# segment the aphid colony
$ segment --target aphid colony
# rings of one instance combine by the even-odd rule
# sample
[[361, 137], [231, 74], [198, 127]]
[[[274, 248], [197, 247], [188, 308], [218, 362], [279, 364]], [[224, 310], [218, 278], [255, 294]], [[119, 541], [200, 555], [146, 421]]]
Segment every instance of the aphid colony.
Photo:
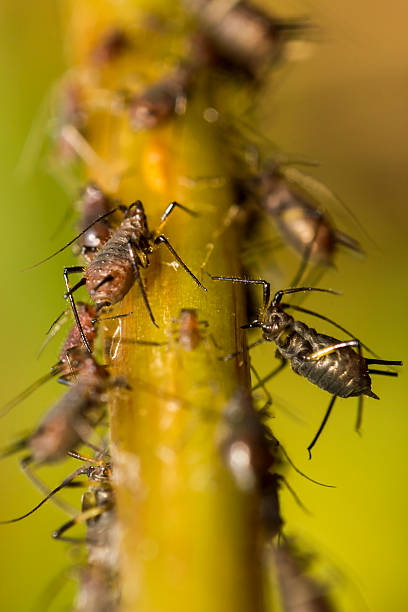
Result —
[[[153, 326], [158, 327], [149, 299], [143, 276], [157, 247], [163, 244], [200, 291], [212, 292], [214, 286], [210, 278], [205, 287], [162, 231], [171, 212], [178, 208], [191, 216], [190, 223], [200, 223], [196, 212], [188, 203], [170, 202], [155, 230], [149, 229], [149, 204], [136, 199], [126, 206], [91, 180], [83, 188], [78, 208], [80, 213], [79, 234], [41, 264], [75, 242], [85, 264], [63, 268], [67, 300], [72, 310], [74, 322], [52, 370], [2, 407], [2, 416], [17, 405], [45, 381], [55, 377], [70, 388], [45, 415], [34, 430], [2, 450], [1, 457], [23, 451], [21, 465], [28, 477], [47, 494], [37, 506], [23, 515], [2, 523], [12, 523], [26, 518], [48, 501], [57, 501], [57, 494], [66, 487], [87, 486], [79, 514], [54, 530], [53, 538], [75, 542], [70, 530], [83, 522], [86, 526], [87, 563], [77, 571], [80, 585], [75, 610], [84, 612], [117, 611], [121, 600], [118, 586], [119, 558], [114, 489], [111, 480], [114, 471], [106, 436], [106, 403], [113, 388], [126, 395], [131, 389], [127, 379], [110, 374], [110, 363], [103, 363], [98, 354], [97, 342], [98, 322], [137, 285]], [[356, 430], [360, 430], [363, 396], [379, 399], [371, 387], [371, 374], [396, 375], [395, 370], [376, 370], [372, 365], [399, 366], [402, 362], [363, 357], [364, 344], [335, 321], [303, 307], [281, 301], [286, 294], [331, 291], [313, 286], [298, 286], [309, 263], [321, 274], [332, 264], [341, 245], [351, 252], [362, 252], [357, 241], [336, 227], [317, 197], [307, 188], [289, 166], [270, 156], [255, 167], [236, 154], [254, 146], [238, 130], [240, 145], [235, 147], [231, 182], [236, 190], [244, 216], [272, 219], [285, 244], [295, 250], [300, 258], [300, 268], [290, 287], [276, 292], [272, 300], [270, 282], [226, 275], [229, 270], [217, 270], [212, 280], [263, 285], [263, 301], [258, 318], [243, 327], [262, 329], [263, 341], [273, 343], [280, 362], [273, 375], [289, 362], [294, 372], [332, 396], [321, 426], [308, 448], [309, 456], [322, 431], [337, 398], [357, 397], [359, 402]], [[186, 3], [196, 19], [196, 33], [189, 39], [190, 58], [179, 62], [171, 73], [140, 91], [120, 93], [131, 130], [155, 129], [175, 116], [185, 113], [201, 71], [217, 71], [250, 81], [255, 92], [269, 69], [283, 55], [286, 41], [307, 31], [304, 21], [275, 19], [246, 2], [203, 2], [196, 0]], [[294, 466], [269, 428], [267, 408], [255, 409], [252, 394], [238, 387], [220, 419], [218, 443], [220, 454], [238, 490], [257, 496], [259, 532], [272, 551], [284, 582], [296, 570], [299, 575], [299, 589], [306, 589], [320, 606], [313, 609], [331, 610], [330, 604], [296, 568], [296, 556], [283, 534], [284, 522], [280, 509], [279, 488], [287, 482], [281, 472], [286, 462]], [[80, 85], [71, 80], [65, 89], [64, 110], [56, 136], [57, 152], [66, 159], [78, 155], [88, 161], [87, 116], [91, 110], [83, 103]], [[203, 320], [197, 309], [181, 303], [179, 311], [173, 313], [170, 341], [150, 344], [172, 350], [172, 343], [192, 356], [199, 351], [217, 351], [221, 366], [226, 354], [211, 335], [211, 321]], [[135, 44], [128, 32], [116, 27], [105, 31], [88, 59], [94, 68], [111, 65]], [[82, 465], [49, 492], [31, 469], [62, 460], [68, 456], [81, 461]], [[348, 337], [339, 339], [321, 333], [286, 312], [290, 309], [328, 321]], [[91, 303], [76, 302], [75, 293], [85, 286]], [[75, 272], [83, 276], [72, 288], [68, 279]], [[49, 330], [52, 337], [60, 325], [60, 316]], [[123, 342], [138, 343], [138, 338], [123, 338]], [[265, 386], [267, 378], [253, 387]], [[203, 339], [212, 339], [211, 347]], [[87, 484], [79, 479], [87, 476]]]

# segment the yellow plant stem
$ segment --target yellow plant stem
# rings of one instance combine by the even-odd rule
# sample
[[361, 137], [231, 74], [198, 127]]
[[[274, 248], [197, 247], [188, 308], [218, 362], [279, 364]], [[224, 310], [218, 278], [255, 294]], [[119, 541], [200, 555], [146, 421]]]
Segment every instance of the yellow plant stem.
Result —
[[[239, 223], [234, 220], [233, 197], [225, 166], [225, 156], [217, 127], [204, 121], [205, 95], [202, 91], [188, 107], [186, 115], [157, 129], [141, 133], [131, 132], [126, 109], [103, 109], [90, 115], [88, 141], [101, 162], [86, 168], [87, 175], [127, 205], [137, 199], [143, 200], [150, 228], [155, 230], [169, 201], [176, 200], [196, 213], [196, 217], [176, 208], [162, 230], [186, 264], [208, 289], [205, 293], [180, 266], [174, 266], [174, 258], [163, 245], [156, 249], [144, 277], [146, 292], [159, 328], [154, 328], [136, 284], [114, 312], [132, 315], [104, 324], [104, 341], [112, 375], [124, 377], [132, 389], [113, 391], [110, 408], [111, 446], [121, 539], [122, 610], [128, 612], [255, 612], [262, 609], [260, 558], [261, 549], [257, 535], [256, 499], [238, 491], [219, 454], [219, 432], [223, 409], [236, 390], [249, 385], [248, 362], [244, 350], [245, 334], [239, 327], [247, 321], [242, 286], [212, 281], [206, 270], [214, 274], [241, 275]], [[85, 78], [87, 99], [95, 99], [94, 87], [112, 92], [139, 69], [148, 74], [151, 50], [135, 41], [124, 57], [99, 71], [88, 67], [90, 49], [106, 27], [120, 23], [135, 30], [139, 14], [133, 2], [71, 0], [68, 5], [70, 51]], [[202, 340], [194, 350], [186, 352], [177, 340], [178, 318], [182, 308], [195, 308], [202, 323]], [[218, 358], [235, 351], [242, 351], [236, 358], [224, 362]], [[135, 341], [155, 342], [159, 345], [139, 344]], [[208, 265], [200, 268], [208, 253]], [[164, 42], [162, 61], [167, 60]]]

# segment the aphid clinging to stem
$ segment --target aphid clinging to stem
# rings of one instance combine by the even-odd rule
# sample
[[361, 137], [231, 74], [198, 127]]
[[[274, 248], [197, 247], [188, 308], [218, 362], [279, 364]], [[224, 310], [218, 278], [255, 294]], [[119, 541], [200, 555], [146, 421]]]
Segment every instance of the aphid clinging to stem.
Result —
[[263, 306], [260, 317], [244, 328], [261, 327], [264, 341], [274, 342], [277, 348], [276, 353], [282, 362], [277, 371], [283, 368], [289, 360], [294, 372], [306, 378], [314, 384], [333, 395], [320, 428], [308, 448], [309, 453], [317, 441], [327, 421], [337, 397], [359, 397], [359, 403], [356, 426], [356, 431], [360, 430], [362, 414], [362, 397], [366, 395], [375, 399], [380, 399], [371, 389], [371, 381], [370, 374], [397, 376], [395, 372], [385, 371], [369, 368], [375, 364], [393, 366], [402, 366], [402, 361], [390, 361], [364, 358], [361, 353], [362, 343], [356, 338], [344, 341], [319, 333], [304, 323], [296, 320], [284, 310], [290, 308], [312, 314], [330, 322], [343, 331], [347, 331], [326, 317], [294, 305], [282, 303], [282, 296], [298, 292], [315, 291], [335, 293], [333, 290], [309, 287], [293, 288], [278, 291], [270, 302], [270, 284], [264, 280], [251, 280], [232, 277], [212, 277], [213, 279], [251, 284], [261, 284], [263, 288]]

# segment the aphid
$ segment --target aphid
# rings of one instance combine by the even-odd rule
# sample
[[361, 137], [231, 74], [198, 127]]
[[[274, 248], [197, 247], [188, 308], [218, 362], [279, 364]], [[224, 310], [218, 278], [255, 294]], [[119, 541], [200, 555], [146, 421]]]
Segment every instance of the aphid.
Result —
[[[58, 375], [58, 381], [64, 384], [68, 384], [76, 374], [76, 370], [74, 364], [75, 359], [71, 359], [71, 354], [74, 349], [82, 346], [82, 342], [78, 327], [75, 323], [71, 328], [63, 345], [60, 352], [58, 361], [53, 365], [48, 373], [40, 378], [11, 400], [0, 410], [0, 416], [4, 416], [14, 407], [25, 399], [44, 383]], [[78, 316], [80, 320], [82, 328], [88, 340], [91, 350], [93, 350], [97, 332], [97, 321], [95, 318], [95, 310], [93, 306], [80, 302], [77, 303]]]
[[[176, 202], [171, 202], [162, 216], [159, 228], [153, 232], [149, 230], [143, 204], [138, 200], [127, 208], [123, 207], [126, 212], [123, 220], [120, 226], [95, 256], [87, 268], [80, 266], [64, 268], [64, 277], [67, 289], [65, 297], [69, 298], [82, 339], [89, 352], [91, 350], [81, 326], [72, 294], [80, 287], [85, 285], [95, 305], [95, 310], [97, 314], [102, 308], [110, 306], [122, 300], [137, 280], [145, 304], [153, 324], [157, 326], [145, 291], [140, 273], [140, 268], [147, 268], [149, 264], [149, 255], [153, 252], [155, 245], [164, 244], [182, 267], [189, 274], [199, 287], [206, 291], [205, 288], [184, 263], [161, 231], [169, 215], [176, 206], [191, 213], [188, 209]], [[83, 277], [71, 290], [68, 278], [71, 273], [83, 273]]]
[[289, 543], [284, 543], [277, 547], [270, 548], [273, 555], [277, 571], [278, 585], [280, 593], [282, 608], [285, 612], [334, 612], [335, 609], [330, 599], [327, 586], [317, 581], [317, 579], [307, 574], [304, 562]]
[[128, 37], [123, 29], [116, 27], [110, 27], [102, 35], [98, 43], [94, 47], [91, 52], [91, 59], [93, 63], [99, 67], [103, 67], [105, 65], [110, 63], [122, 55], [129, 48], [129, 41]]
[[128, 387], [123, 379], [112, 379], [105, 367], [98, 364], [91, 354], [86, 351], [81, 347], [72, 350], [70, 355], [71, 363], [76, 374], [76, 381], [67, 392], [44, 417], [35, 431], [30, 435], [19, 440], [1, 453], [0, 458], [24, 449], [30, 453], [21, 460], [21, 467], [26, 470], [28, 465], [33, 463], [39, 464], [56, 462], [64, 458], [68, 452], [73, 451], [79, 444], [84, 443], [90, 445], [88, 441], [94, 429], [104, 415], [103, 406], [107, 398], [107, 391], [113, 387]]
[[290, 459], [285, 450], [274, 436], [266, 422], [269, 413], [265, 409], [258, 411], [253, 406], [251, 395], [241, 390], [236, 393], [227, 405], [223, 415], [220, 449], [224, 460], [234, 478], [238, 488], [245, 492], [257, 491], [260, 501], [259, 513], [261, 521], [268, 537], [273, 537], [281, 532], [283, 525], [283, 520], [280, 513], [279, 490], [282, 483], [286, 485], [298, 503], [302, 505], [284, 477], [275, 470], [283, 468], [282, 454], [296, 472], [308, 480], [318, 485], [330, 487], [311, 478], [298, 469]]
[[208, 327], [208, 322], [203, 320], [198, 320], [198, 313], [197, 309], [182, 309], [178, 319], [173, 319], [173, 321], [179, 324], [177, 329], [175, 331], [177, 340], [184, 350], [191, 351], [197, 348], [203, 338], [203, 327]]
[[270, 302], [270, 284], [264, 280], [250, 280], [231, 277], [212, 277], [213, 279], [251, 284], [261, 284], [263, 288], [263, 305], [260, 318], [245, 326], [245, 328], [261, 327], [264, 341], [274, 342], [276, 346], [276, 354], [282, 361], [277, 371], [283, 368], [289, 360], [294, 372], [306, 378], [312, 383], [332, 394], [327, 412], [317, 433], [308, 448], [309, 453], [317, 441], [327, 421], [337, 397], [359, 397], [359, 403], [356, 426], [356, 431], [361, 428], [363, 394], [376, 399], [380, 399], [371, 389], [371, 381], [370, 374], [397, 376], [395, 372], [370, 369], [373, 364], [396, 366], [402, 365], [402, 361], [387, 361], [379, 359], [370, 359], [362, 357], [361, 350], [364, 345], [356, 338], [344, 341], [320, 333], [285, 312], [286, 307], [311, 314], [330, 322], [350, 336], [349, 332], [328, 318], [298, 306], [280, 302], [284, 295], [300, 292], [315, 291], [334, 293], [332, 290], [308, 287], [286, 289], [278, 291]]
[[193, 73], [192, 68], [186, 65], [179, 65], [173, 73], [147, 88], [144, 92], [130, 99], [128, 104], [131, 127], [136, 130], [150, 129], [160, 125], [175, 115], [180, 115], [184, 113], [186, 108], [186, 102], [190, 87]]
[[311, 195], [302, 194], [294, 183], [290, 184], [280, 166], [276, 165], [261, 174], [256, 180], [257, 186], [256, 191], [258, 203], [268, 216], [272, 217], [285, 242], [291, 246], [302, 258], [306, 253], [309, 260], [315, 263], [325, 265], [333, 265], [333, 259], [338, 246], [342, 245], [356, 252], [361, 253], [361, 249], [357, 241], [334, 227], [327, 214], [321, 210]]
[[73, 141], [72, 136], [73, 132], [78, 135], [80, 139], [84, 137], [88, 121], [88, 114], [84, 109], [83, 94], [82, 87], [77, 79], [71, 77], [61, 84], [58, 93], [58, 104], [59, 108], [56, 114], [58, 118], [58, 122], [54, 134], [55, 152], [58, 160], [66, 163], [70, 163], [74, 161], [78, 153], [78, 146]]
[[266, 68], [281, 58], [285, 44], [293, 37], [305, 30], [305, 20], [285, 20], [271, 15], [246, 1], [225, 2], [213, 0], [209, 2], [202, 0], [189, 0], [188, 6], [196, 12], [200, 24], [209, 44], [209, 53], [213, 52], [215, 56], [213, 61], [226, 61], [241, 70], [256, 78], [260, 77]]
[[80, 202], [81, 218], [80, 231], [83, 232], [80, 239], [81, 253], [88, 263], [92, 260], [96, 253], [109, 239], [113, 232], [111, 227], [107, 218], [97, 221], [101, 217], [103, 217], [113, 209], [114, 205], [111, 199], [93, 182], [89, 182], [84, 189]]

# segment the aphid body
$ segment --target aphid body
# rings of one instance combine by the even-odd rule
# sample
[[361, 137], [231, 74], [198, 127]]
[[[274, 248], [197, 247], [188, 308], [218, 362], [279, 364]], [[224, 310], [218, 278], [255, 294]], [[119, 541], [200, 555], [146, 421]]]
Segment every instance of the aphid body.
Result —
[[177, 339], [184, 350], [191, 351], [197, 348], [203, 337], [201, 326], [206, 322], [198, 320], [198, 313], [197, 309], [182, 309], [178, 320], [179, 324], [177, 332]]
[[[361, 351], [362, 343], [355, 338], [345, 341], [319, 333], [302, 322], [296, 320], [286, 312], [285, 308], [290, 308], [311, 314], [330, 322], [350, 336], [349, 332], [326, 317], [294, 305], [281, 303], [284, 294], [311, 291], [336, 293], [330, 290], [308, 287], [286, 289], [278, 291], [269, 304], [270, 284], [264, 280], [249, 280], [230, 277], [211, 277], [215, 280], [225, 280], [250, 284], [259, 284], [263, 286], [264, 294], [264, 302], [260, 318], [244, 328], [261, 327], [264, 340], [274, 342], [276, 346], [276, 356], [282, 359], [280, 369], [289, 361], [294, 371], [333, 396], [318, 432], [308, 448], [309, 453], [323, 430], [337, 397], [359, 397], [359, 406], [355, 430], [359, 431], [362, 413], [362, 396], [366, 395], [375, 399], [380, 398], [372, 391], [370, 373], [397, 376], [395, 372], [376, 370], [370, 370], [368, 366], [375, 364], [391, 366], [402, 366], [402, 361], [390, 361], [362, 357]], [[354, 349], [358, 348], [358, 354]]]
[[361, 252], [358, 242], [334, 227], [327, 214], [320, 209], [310, 196], [308, 198], [296, 191], [280, 173], [276, 168], [259, 175], [257, 192], [259, 204], [266, 213], [273, 218], [278, 230], [286, 241], [296, 252], [303, 257], [309, 248], [308, 259], [316, 263], [326, 265], [332, 265], [337, 246], [341, 244], [357, 252]]

